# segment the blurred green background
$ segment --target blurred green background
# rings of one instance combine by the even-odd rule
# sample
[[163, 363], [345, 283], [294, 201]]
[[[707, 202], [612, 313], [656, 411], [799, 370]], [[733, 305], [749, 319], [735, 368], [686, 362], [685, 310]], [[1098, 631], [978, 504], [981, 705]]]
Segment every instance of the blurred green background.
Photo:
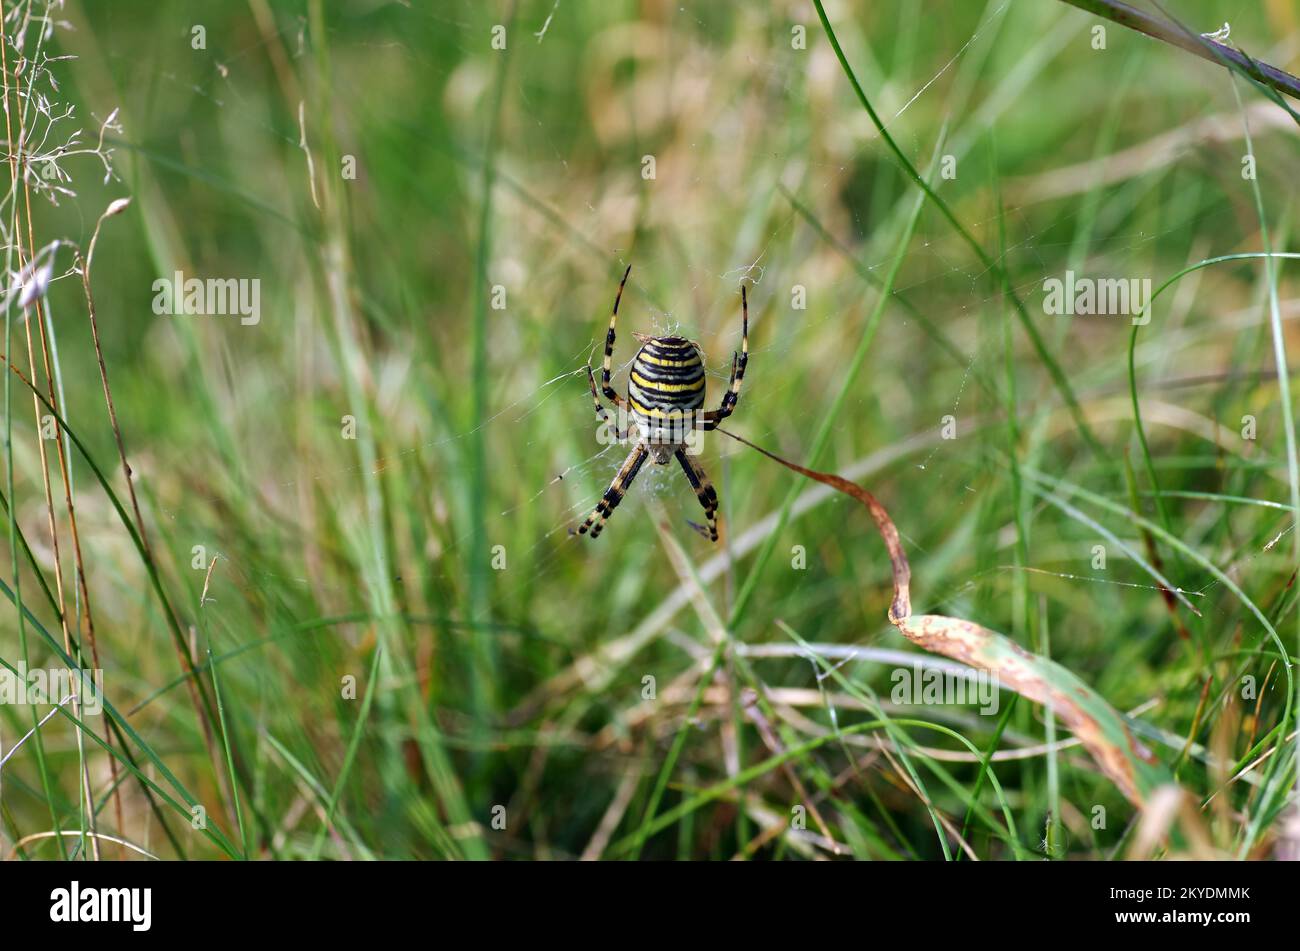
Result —
[[[376, 858], [1106, 858], [1132, 854], [1136, 812], [1044, 710], [1004, 692], [1000, 713], [890, 699], [901, 650], [930, 663], [889, 626], [890, 568], [867, 514], [717, 434], [701, 457], [722, 498], [723, 538], [715, 548], [689, 529], [700, 509], [678, 468], [646, 468], [597, 541], [567, 534], [598, 500], [626, 452], [599, 443], [583, 367], [598, 363], [618, 277], [631, 264], [614, 366], [635, 354], [633, 333], [679, 332], [702, 345], [717, 406], [740, 338], [740, 283], [749, 289], [751, 361], [731, 429], [790, 459], [862, 481], [889, 507], [913, 564], [913, 606], [986, 624], [1071, 670], [1117, 707], [1191, 794], [1207, 834], [1191, 855], [1267, 857], [1298, 835], [1283, 809], [1296, 775], [1286, 666], [1257, 609], [1296, 653], [1292, 488], [1270, 308], [1292, 354], [1299, 297], [1294, 261], [1233, 260], [1190, 272], [1160, 296], [1132, 354], [1150, 455], [1142, 452], [1129, 395], [1129, 318], [1045, 314], [1043, 282], [1067, 273], [1163, 282], [1191, 264], [1222, 255], [1293, 248], [1300, 125], [1242, 78], [1121, 29], [1055, 1], [826, 3], [827, 17], [887, 132], [1008, 278], [1079, 410], [1075, 414], [996, 276], [901, 169], [856, 97], [811, 3], [265, 1], [200, 3], [86, 0], [55, 6], [47, 98], [76, 107], [49, 135], [94, 145], [106, 116], [113, 180], [93, 153], [63, 158], [73, 194], [31, 194], [35, 248], [63, 238], [84, 249], [108, 202], [129, 195], [130, 207], [104, 222], [90, 272], [105, 367], [159, 582], [79, 450], [70, 450], [77, 526], [106, 697], [130, 727], [131, 768], [57, 715], [0, 770], [0, 845], [6, 858], [85, 854], [79, 831], [93, 829], [163, 857]], [[31, 394], [14, 378], [7, 403], [22, 623], [12, 602], [0, 614], [0, 658], [62, 664], [36, 625], [60, 642], [53, 550]], [[131, 516], [79, 280], [63, 245], [46, 301], [68, 421]], [[1292, 2], [1179, 2], [1167, 10], [1197, 32], [1220, 28], [1255, 58], [1300, 71], [1300, 13]], [[154, 280], [175, 274], [260, 281], [260, 320], [154, 314]], [[75, 641], [87, 637], [67, 509], [54, 455], [49, 458], [65, 600]], [[34, 726], [32, 709], [0, 705], [4, 750]], [[1201, 614], [1166, 606], [1156, 580], [1130, 553], [1163, 570]], [[12, 306], [10, 352], [28, 364], [21, 311]], [[902, 722], [847, 737], [832, 731], [877, 716]], [[1186, 551], [1142, 529], [1131, 512], [1169, 529]], [[104, 838], [104, 858], [141, 856]], [[1116, 507], [1070, 496], [1077, 485]]]

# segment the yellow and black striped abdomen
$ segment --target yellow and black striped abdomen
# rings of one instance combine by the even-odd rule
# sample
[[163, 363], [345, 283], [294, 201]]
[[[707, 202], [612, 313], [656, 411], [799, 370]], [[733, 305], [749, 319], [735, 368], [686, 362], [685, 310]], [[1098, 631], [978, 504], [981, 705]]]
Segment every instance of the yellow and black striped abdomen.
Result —
[[705, 397], [705, 371], [699, 351], [690, 341], [680, 337], [659, 337], [648, 340], [633, 360], [629, 381], [628, 395], [633, 413], [652, 421], [698, 409], [703, 405]]

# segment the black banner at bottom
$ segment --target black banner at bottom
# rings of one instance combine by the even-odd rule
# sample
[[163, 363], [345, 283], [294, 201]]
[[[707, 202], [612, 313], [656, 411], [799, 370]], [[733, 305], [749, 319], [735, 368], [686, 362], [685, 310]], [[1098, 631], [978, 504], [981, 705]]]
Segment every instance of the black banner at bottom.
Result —
[[643, 925], [667, 939], [679, 914], [685, 934], [698, 941], [711, 931], [731, 939], [749, 932], [767, 936], [774, 919], [793, 927], [864, 927], [874, 939], [895, 931], [915, 936], [962, 927], [996, 941], [1010, 929], [1043, 928], [1042, 934], [1137, 933], [1181, 938], [1196, 930], [1222, 941], [1260, 927], [1277, 929], [1295, 920], [1293, 867], [1280, 863], [907, 863], [724, 864], [626, 863], [586, 864], [298, 863], [6, 863], [0, 866], [0, 906], [6, 940], [37, 932], [62, 937], [168, 938], [210, 931], [337, 941], [354, 936], [373, 940], [380, 928], [455, 925], [459, 929], [483, 928], [495, 938], [516, 929], [530, 937], [575, 938], [575, 931], [603, 941]]

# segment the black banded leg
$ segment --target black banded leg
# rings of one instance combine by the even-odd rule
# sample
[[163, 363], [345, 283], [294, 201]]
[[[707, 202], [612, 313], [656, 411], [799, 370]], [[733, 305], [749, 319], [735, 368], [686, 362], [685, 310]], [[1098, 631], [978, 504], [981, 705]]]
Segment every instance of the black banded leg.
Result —
[[734, 412], [742, 385], [748, 358], [748, 335], [747, 298], [745, 289], [742, 284], [742, 342], [741, 351], [737, 354], [733, 353], [733, 362], [729, 387], [718, 410], [704, 413], [704, 429], [711, 431]]
[[621, 409], [624, 405], [623, 399], [613, 388], [611, 384], [611, 376], [612, 358], [616, 336], [616, 324], [619, 306], [622, 294], [631, 269], [629, 264], [620, 283], [614, 304], [607, 334], [603, 362], [601, 391], [605, 397]]
[[586, 368], [589, 381], [589, 385], [598, 418], [612, 429], [617, 441], [621, 442], [627, 438], [631, 429], [630, 423], [627, 431], [619, 432], [617, 420], [612, 420], [608, 410], [600, 401], [592, 368], [588, 364]]
[[705, 513], [710, 540], [716, 542], [718, 538], [716, 515], [718, 504], [716, 492], [706, 473], [686, 452], [684, 448], [679, 448], [675, 454], [693, 488]]
[[621, 501], [648, 455], [648, 450], [639, 443], [636, 448], [630, 453], [615, 478], [594, 510], [577, 530], [577, 534], [590, 534], [593, 539], [599, 536], [607, 520]]

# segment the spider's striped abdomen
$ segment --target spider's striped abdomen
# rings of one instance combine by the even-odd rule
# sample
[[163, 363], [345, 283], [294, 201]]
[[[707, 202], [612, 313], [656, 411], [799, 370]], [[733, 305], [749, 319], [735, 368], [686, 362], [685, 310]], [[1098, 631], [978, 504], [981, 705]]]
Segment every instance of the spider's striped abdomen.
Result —
[[[735, 409], [748, 358], [748, 318], [745, 286], [741, 286], [742, 323], [741, 350], [733, 356], [730, 385], [718, 409], [701, 413], [706, 385], [702, 355], [697, 345], [679, 336], [652, 337], [634, 334], [643, 345], [632, 361], [627, 400], [621, 398], [610, 382], [619, 304], [630, 270], [628, 266], [620, 283], [607, 330], [599, 393], [591, 365], [585, 368], [596, 415], [620, 442], [634, 434], [634, 446], [598, 504], [575, 532], [597, 537], [647, 459], [663, 466], [676, 457], [704, 509], [709, 540], [717, 542], [717, 494], [703, 469], [692, 456], [700, 451], [697, 435], [719, 428], [718, 424], [729, 417]], [[620, 410], [617, 424], [601, 399], [601, 394]], [[706, 529], [692, 525], [704, 534]]]
[[633, 360], [629, 381], [628, 392], [633, 414], [652, 424], [672, 416], [680, 417], [702, 407], [705, 397], [705, 372], [700, 353], [693, 343], [681, 337], [656, 337], [646, 342]]

